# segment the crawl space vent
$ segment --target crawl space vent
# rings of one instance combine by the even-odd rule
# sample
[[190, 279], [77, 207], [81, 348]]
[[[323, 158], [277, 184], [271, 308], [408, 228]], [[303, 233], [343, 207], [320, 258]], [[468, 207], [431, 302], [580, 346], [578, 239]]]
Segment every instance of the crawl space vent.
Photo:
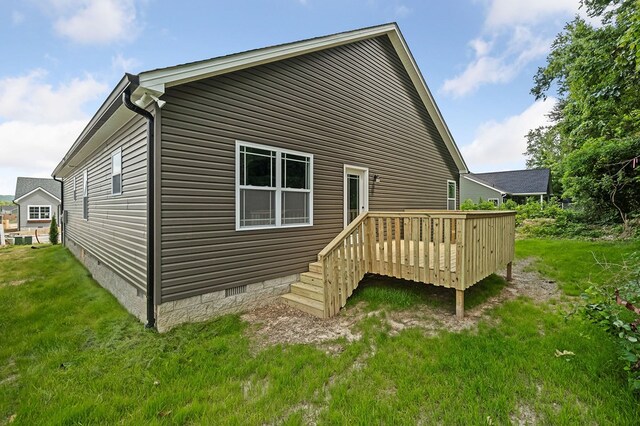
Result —
[[232, 287], [234, 288], [225, 289], [225, 297], [233, 296], [239, 294], [246, 293], [247, 286], [245, 285], [241, 285], [243, 286]]

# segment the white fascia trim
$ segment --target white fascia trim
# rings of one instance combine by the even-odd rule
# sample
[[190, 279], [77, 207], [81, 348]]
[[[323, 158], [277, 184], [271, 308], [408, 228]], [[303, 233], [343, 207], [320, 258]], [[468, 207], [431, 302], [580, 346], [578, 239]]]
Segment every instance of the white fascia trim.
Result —
[[512, 193], [511, 195], [523, 196], [536, 195], [547, 195], [547, 193], [545, 192], [538, 192], [534, 193]]
[[295, 43], [256, 50], [191, 64], [181, 65], [153, 71], [139, 73], [139, 87], [136, 92], [146, 89], [155, 92], [159, 97], [169, 87], [214, 76], [310, 53], [383, 35], [388, 35], [393, 45], [443, 140], [453, 158], [460, 173], [468, 173], [468, 168], [460, 152], [411, 53], [404, 39], [394, 23], [382, 26], [323, 37]]
[[396, 31], [394, 23], [382, 26], [317, 38], [305, 41], [260, 49], [199, 62], [191, 64], [180, 65], [158, 70], [139, 73], [139, 86], [160, 93], [164, 93], [165, 88], [209, 77], [284, 59], [309, 53], [369, 38]]
[[60, 199], [54, 195], [49, 192], [45, 190], [41, 187], [38, 187], [28, 193], [23, 195], [20, 197], [14, 200], [14, 202], [19, 202], [26, 197], [34, 193], [39, 190], [45, 193], [56, 200], [56, 201], [60, 202]]
[[[467, 176], [468, 175], [460, 175], [464, 178], [477, 184], [485, 187], [501, 194], [502, 195], [508, 194], [508, 192], [495, 187], [490, 186], [484, 183]], [[516, 194], [511, 194], [514, 195], [518, 195]]]

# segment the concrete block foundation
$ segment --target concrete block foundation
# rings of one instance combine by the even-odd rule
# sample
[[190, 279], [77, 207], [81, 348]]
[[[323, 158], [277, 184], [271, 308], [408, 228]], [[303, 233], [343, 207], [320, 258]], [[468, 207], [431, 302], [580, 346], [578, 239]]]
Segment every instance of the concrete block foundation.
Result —
[[[296, 274], [268, 280], [247, 285], [244, 293], [225, 296], [225, 290], [217, 291], [168, 302], [156, 306], [156, 327], [159, 332], [165, 332], [180, 324], [191, 322], [201, 322], [222, 315], [241, 312], [253, 308], [271, 303], [280, 296], [289, 292], [291, 284], [299, 280], [300, 274]], [[123, 307], [141, 321], [146, 323], [146, 293], [138, 289], [74, 241], [67, 237], [66, 246], [74, 255], [91, 273], [94, 279], [104, 288], [114, 295]]]

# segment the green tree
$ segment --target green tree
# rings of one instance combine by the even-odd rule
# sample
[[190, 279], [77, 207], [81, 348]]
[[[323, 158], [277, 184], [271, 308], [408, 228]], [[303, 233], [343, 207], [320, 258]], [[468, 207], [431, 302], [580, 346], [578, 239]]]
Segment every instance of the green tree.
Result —
[[531, 130], [526, 134], [527, 145], [527, 149], [524, 154], [526, 157], [526, 164], [527, 168], [547, 168], [551, 170], [552, 180], [552, 189], [554, 194], [561, 194], [562, 190], [561, 179], [563, 175], [562, 166], [562, 156], [561, 140], [556, 126], [544, 126]]
[[59, 243], [58, 238], [59, 236], [58, 227], [55, 214], [52, 217], [50, 225], [49, 234], [49, 240], [51, 244], [56, 245]]
[[542, 161], [548, 153], [549, 138], [557, 133], [557, 151], [550, 152], [559, 154], [557, 170], [561, 171], [564, 192], [579, 202], [598, 219], [618, 217], [628, 230], [629, 219], [638, 212], [640, 196], [639, 169], [634, 169], [630, 160], [640, 154], [640, 3], [636, 0], [583, 0], [583, 5], [590, 16], [601, 20], [603, 25], [595, 27], [580, 18], [573, 19], [555, 39], [545, 67], [540, 68], [535, 77], [532, 92], [538, 99], [546, 97], [548, 92], [555, 90], [559, 100], [552, 116], [553, 124], [551, 128], [532, 135], [532, 160]]

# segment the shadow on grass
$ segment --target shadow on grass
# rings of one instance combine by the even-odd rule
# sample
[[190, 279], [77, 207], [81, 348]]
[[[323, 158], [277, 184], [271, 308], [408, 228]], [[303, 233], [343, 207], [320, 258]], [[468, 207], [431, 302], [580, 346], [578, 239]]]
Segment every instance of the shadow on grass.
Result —
[[[392, 310], [403, 310], [422, 305], [446, 309], [455, 309], [455, 289], [447, 288], [406, 280], [376, 275], [368, 275], [363, 279], [358, 288], [348, 300], [347, 306], [353, 306], [360, 302], [364, 302], [366, 310], [376, 310], [382, 307]], [[465, 291], [465, 309], [471, 309], [483, 303], [488, 299], [500, 293], [507, 283], [503, 277], [493, 274]]]

